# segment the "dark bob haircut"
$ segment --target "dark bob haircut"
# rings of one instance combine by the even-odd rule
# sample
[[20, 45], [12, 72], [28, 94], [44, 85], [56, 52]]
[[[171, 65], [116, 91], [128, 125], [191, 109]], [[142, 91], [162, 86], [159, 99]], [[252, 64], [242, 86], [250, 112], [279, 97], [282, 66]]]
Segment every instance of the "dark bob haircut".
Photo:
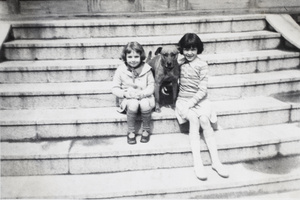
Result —
[[121, 55], [121, 59], [125, 62], [127, 62], [126, 60], [126, 56], [127, 54], [132, 52], [133, 51], [134, 51], [140, 54], [141, 58], [141, 61], [145, 60], [146, 57], [145, 52], [142, 46], [137, 42], [130, 42], [126, 45], [125, 45], [122, 51]]
[[193, 48], [197, 48], [197, 54], [201, 54], [202, 53], [204, 49], [203, 47], [203, 43], [199, 37], [194, 33], [186, 33], [180, 40], [178, 44], [180, 53], [183, 54], [183, 50], [184, 48], [188, 49]]

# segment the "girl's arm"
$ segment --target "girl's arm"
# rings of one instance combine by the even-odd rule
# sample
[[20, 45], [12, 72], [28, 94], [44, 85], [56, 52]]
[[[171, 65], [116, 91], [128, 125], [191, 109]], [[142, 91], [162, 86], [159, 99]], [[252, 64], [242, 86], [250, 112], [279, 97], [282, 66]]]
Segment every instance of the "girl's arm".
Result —
[[116, 71], [114, 76], [113, 79], [112, 93], [116, 96], [120, 98], [124, 98], [125, 90], [122, 89], [122, 85], [121, 74], [120, 66]]
[[188, 105], [191, 109], [193, 107], [201, 101], [207, 94], [208, 76], [208, 64], [201, 66], [200, 75], [199, 73], [200, 79], [200, 81], [198, 85], [198, 90], [193, 97], [189, 100]]
[[147, 74], [147, 86], [145, 90], [144, 91], [145, 96], [151, 96], [154, 92], [154, 85], [155, 83], [153, 74], [150, 70]]
[[153, 73], [150, 71], [146, 74], [147, 78], [147, 86], [143, 91], [142, 89], [142, 93], [143, 97], [147, 97], [152, 95], [154, 92], [154, 86], [155, 82], [154, 80]]

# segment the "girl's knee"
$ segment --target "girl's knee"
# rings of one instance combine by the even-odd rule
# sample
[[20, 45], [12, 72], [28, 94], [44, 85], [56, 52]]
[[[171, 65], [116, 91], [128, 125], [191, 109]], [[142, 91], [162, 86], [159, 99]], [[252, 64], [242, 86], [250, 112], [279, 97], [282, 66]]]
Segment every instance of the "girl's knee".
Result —
[[210, 121], [208, 117], [206, 116], [201, 116], [199, 119], [201, 127], [204, 129], [208, 129], [211, 128]]
[[130, 99], [129, 101], [128, 99], [127, 105], [127, 109], [132, 112], [137, 112], [139, 107], [139, 101], [136, 99]]
[[195, 124], [199, 123], [199, 119], [197, 115], [194, 111], [189, 110], [188, 117], [189, 122]]
[[190, 110], [188, 114], [189, 126], [189, 131], [191, 135], [194, 134], [199, 135], [199, 131], [200, 127], [199, 119], [196, 113]]
[[141, 99], [139, 104], [140, 104], [141, 111], [143, 112], [147, 112], [152, 110], [154, 108], [152, 107], [151, 106], [149, 101], [146, 97], [145, 99]]

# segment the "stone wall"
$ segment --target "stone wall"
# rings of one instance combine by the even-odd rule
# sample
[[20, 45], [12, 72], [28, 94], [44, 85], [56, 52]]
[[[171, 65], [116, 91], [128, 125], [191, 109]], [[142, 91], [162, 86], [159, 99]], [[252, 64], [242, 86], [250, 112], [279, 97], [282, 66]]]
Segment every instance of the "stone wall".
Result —
[[5, 15], [9, 13], [9, 11], [6, 1], [2, 0], [0, 0], [0, 13], [1, 15]]
[[180, 11], [193, 11], [205, 14], [232, 14], [239, 13], [237, 14], [256, 13], [277, 13], [300, 14], [300, 0], [221, 0], [144, 0], [0, 0], [0, 8], [1, 14], [19, 14], [42, 15], [48, 14], [69, 15], [109, 14], [132, 13], [140, 13], [167, 12], [172, 13]]

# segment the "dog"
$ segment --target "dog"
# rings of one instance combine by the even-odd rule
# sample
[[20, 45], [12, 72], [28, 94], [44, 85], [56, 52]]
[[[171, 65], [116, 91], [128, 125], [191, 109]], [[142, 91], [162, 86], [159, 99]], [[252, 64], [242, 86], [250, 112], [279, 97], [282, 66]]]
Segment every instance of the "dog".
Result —
[[172, 85], [172, 102], [173, 100], [172, 108], [175, 108], [175, 106], [178, 90], [179, 67], [178, 60], [177, 62], [178, 54], [179, 52], [177, 47], [174, 45], [170, 45], [166, 46], [160, 47], [156, 50], [155, 55], [155, 57], [151, 59], [152, 53], [153, 52], [149, 52], [149, 54], [148, 58], [146, 62], [152, 67], [153, 75], [154, 73], [155, 85], [155, 90], [154, 94], [155, 98], [155, 111], [157, 112], [161, 112], [160, 92], [161, 90], [164, 95], [166, 90], [166, 86], [170, 84]]

